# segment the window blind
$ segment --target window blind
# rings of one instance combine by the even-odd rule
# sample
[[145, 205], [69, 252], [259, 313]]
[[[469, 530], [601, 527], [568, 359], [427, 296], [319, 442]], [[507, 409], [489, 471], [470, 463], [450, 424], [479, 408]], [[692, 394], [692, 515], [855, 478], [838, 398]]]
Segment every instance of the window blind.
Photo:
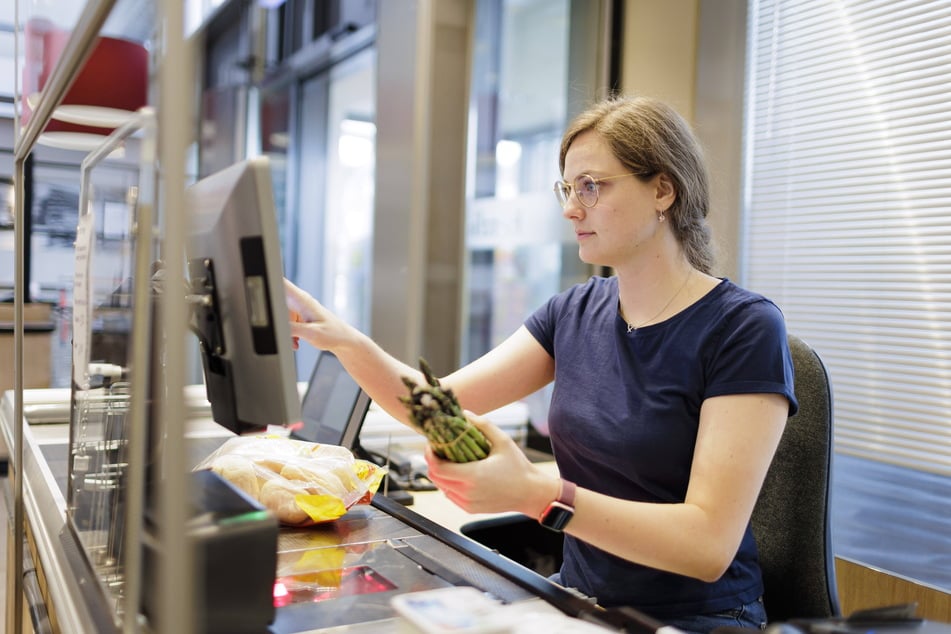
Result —
[[951, 476], [951, 4], [945, 0], [752, 0], [749, 10], [742, 278], [746, 286], [772, 298], [784, 312], [789, 330], [811, 343], [826, 364], [833, 383], [837, 452]]

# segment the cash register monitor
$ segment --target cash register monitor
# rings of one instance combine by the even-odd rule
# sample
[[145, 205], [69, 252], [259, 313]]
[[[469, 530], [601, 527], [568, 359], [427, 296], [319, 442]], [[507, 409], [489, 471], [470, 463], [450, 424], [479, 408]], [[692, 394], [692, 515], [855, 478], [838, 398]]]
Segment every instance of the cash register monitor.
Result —
[[354, 451], [359, 448], [359, 434], [370, 404], [370, 399], [349, 374], [335, 355], [327, 351], [321, 351], [316, 362], [301, 404], [301, 422], [291, 433], [291, 437], [318, 443], [338, 445]]
[[263, 430], [269, 425], [287, 425], [300, 420], [300, 402], [296, 386], [296, 369], [289, 328], [289, 317], [284, 295], [281, 253], [271, 182], [270, 166], [265, 156], [243, 161], [205, 178], [188, 188], [186, 195], [189, 227], [186, 243], [189, 300], [192, 308], [191, 325], [199, 340], [207, 395], [215, 422], [236, 433]]

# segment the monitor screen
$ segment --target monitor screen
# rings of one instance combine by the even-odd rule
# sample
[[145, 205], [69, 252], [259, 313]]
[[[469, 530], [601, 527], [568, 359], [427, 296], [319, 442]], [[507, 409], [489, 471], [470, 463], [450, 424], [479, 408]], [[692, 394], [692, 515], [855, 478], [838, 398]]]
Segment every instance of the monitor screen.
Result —
[[330, 352], [322, 351], [317, 360], [301, 405], [301, 423], [292, 433], [292, 437], [317, 443], [339, 445], [352, 450], [356, 448], [360, 431], [370, 403], [370, 398], [358, 385], [345, 369], [337, 357]]
[[192, 311], [192, 329], [199, 339], [206, 389], [214, 421], [237, 433], [263, 430], [269, 425], [287, 425], [300, 420], [300, 403], [296, 387], [296, 369], [289, 328], [289, 315], [284, 297], [282, 261], [268, 160], [264, 156], [243, 161], [205, 178], [187, 189], [189, 230], [186, 242], [189, 295]]

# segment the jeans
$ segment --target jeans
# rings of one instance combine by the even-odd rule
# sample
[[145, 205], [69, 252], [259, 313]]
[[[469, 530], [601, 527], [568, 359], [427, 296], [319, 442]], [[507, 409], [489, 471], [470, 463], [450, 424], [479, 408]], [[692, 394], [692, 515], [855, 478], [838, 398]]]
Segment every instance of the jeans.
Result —
[[721, 626], [752, 628], [762, 630], [766, 628], [767, 619], [764, 605], [761, 598], [750, 603], [717, 613], [703, 614], [662, 620], [665, 624], [674, 627], [691, 634], [708, 634], [714, 629]]
[[[674, 627], [683, 631], [688, 634], [708, 634], [717, 627], [726, 626], [765, 630], [767, 623], [767, 616], [761, 596], [753, 602], [720, 612], [665, 619], [661, 620], [665, 625]], [[560, 573], [556, 572], [547, 578], [557, 584], [562, 586]], [[567, 588], [577, 594], [582, 594], [573, 588]]]

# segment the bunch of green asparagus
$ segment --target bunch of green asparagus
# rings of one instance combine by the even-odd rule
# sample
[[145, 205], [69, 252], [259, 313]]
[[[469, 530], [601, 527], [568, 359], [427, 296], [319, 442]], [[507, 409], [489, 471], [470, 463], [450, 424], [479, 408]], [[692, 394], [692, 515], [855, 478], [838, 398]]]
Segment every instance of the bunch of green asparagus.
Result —
[[455, 462], [469, 462], [486, 458], [490, 449], [488, 442], [482, 432], [467, 420], [451, 388], [443, 388], [426, 361], [420, 357], [419, 366], [426, 380], [426, 385], [421, 385], [409, 377], [403, 377], [403, 381], [410, 391], [409, 396], [401, 396], [400, 399], [406, 407], [415, 426], [428, 440], [436, 455]]

